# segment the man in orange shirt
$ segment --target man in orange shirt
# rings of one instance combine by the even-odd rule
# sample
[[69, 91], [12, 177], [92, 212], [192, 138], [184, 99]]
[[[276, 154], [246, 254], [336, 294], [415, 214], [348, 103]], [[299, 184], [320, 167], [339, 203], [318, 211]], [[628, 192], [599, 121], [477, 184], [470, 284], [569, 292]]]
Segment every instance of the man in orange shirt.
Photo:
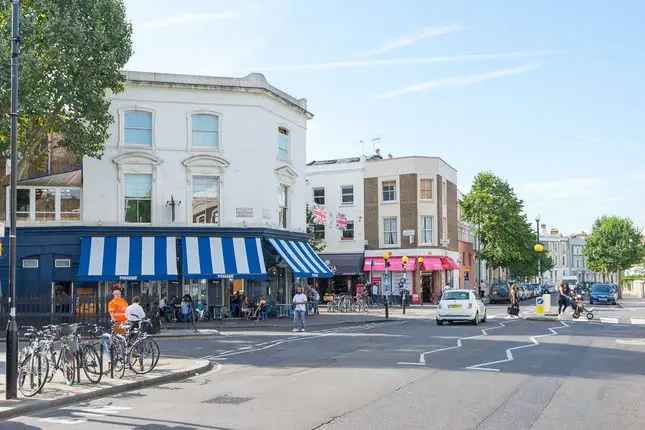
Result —
[[112, 322], [118, 325], [125, 323], [127, 319], [125, 314], [128, 303], [122, 296], [121, 290], [117, 287], [115, 287], [112, 292], [113, 298], [108, 304], [108, 311], [111, 317]]

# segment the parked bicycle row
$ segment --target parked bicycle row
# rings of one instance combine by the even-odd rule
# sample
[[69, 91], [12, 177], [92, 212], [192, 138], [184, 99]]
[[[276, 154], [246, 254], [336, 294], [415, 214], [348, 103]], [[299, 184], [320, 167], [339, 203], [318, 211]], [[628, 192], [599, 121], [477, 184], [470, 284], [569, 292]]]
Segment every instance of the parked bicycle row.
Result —
[[69, 385], [81, 382], [81, 370], [90, 384], [98, 384], [105, 375], [114, 378], [124, 378], [127, 368], [135, 374], [146, 374], [155, 368], [159, 360], [160, 350], [155, 340], [148, 335], [150, 320], [144, 319], [138, 322], [116, 323], [108, 330], [99, 325], [75, 323], [71, 324], [49, 325], [38, 328], [31, 326], [21, 326], [21, 334], [28, 341], [20, 353], [18, 365], [18, 387], [23, 396], [32, 397], [41, 392], [47, 383], [51, 383], [59, 370], [65, 382]]

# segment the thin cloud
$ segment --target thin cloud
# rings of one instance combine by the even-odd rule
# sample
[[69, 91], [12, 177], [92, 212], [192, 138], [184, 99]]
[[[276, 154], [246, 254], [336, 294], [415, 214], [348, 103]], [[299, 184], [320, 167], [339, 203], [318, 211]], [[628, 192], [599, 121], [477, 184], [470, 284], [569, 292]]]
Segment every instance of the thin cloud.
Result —
[[386, 92], [377, 96], [377, 98], [384, 99], [392, 98], [407, 94], [432, 91], [437, 89], [449, 87], [451, 88], [473, 86], [488, 81], [516, 75], [529, 72], [539, 67], [539, 65], [529, 65], [531, 64], [510, 68], [496, 70], [492, 72], [479, 74], [446, 78], [434, 80]]
[[215, 20], [223, 20], [232, 19], [238, 16], [235, 12], [222, 12], [220, 13], [187, 13], [176, 16], [171, 16], [155, 20], [142, 23], [138, 28], [149, 29], [161, 29], [179, 25], [194, 24], [208, 22]]
[[372, 56], [381, 55], [391, 51], [415, 44], [421, 41], [438, 37], [452, 33], [462, 31], [463, 27], [459, 25], [449, 25], [447, 26], [425, 27], [412, 34], [402, 36], [396, 39], [387, 42], [377, 49], [368, 52], [362, 55], [365, 56]]
[[339, 61], [332, 62], [294, 65], [263, 66], [255, 67], [254, 69], [266, 71], [318, 71], [382, 66], [454, 63], [484, 61], [491, 61], [500, 59], [541, 57], [559, 54], [563, 51], [547, 50], [541, 51], [516, 51], [497, 53], [456, 55], [452, 56], [422, 57], [399, 58], [385, 59], [374, 59]]

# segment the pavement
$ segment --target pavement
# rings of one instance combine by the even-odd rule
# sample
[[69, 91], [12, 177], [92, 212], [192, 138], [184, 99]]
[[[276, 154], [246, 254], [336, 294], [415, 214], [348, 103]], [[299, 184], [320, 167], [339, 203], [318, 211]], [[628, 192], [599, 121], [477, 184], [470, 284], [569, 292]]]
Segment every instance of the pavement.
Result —
[[623, 302], [623, 308], [604, 307], [602, 312], [619, 319], [620, 323], [571, 321], [568, 314], [564, 321], [535, 321], [506, 318], [504, 305], [488, 306], [489, 321], [478, 326], [463, 324], [437, 326], [433, 319], [434, 309], [409, 309], [404, 317], [396, 307], [388, 323], [369, 322], [323, 329], [314, 327], [304, 333], [292, 333], [288, 327], [225, 330], [216, 336], [158, 339], [165, 357], [210, 361], [214, 370], [183, 380], [26, 414], [0, 424], [0, 429], [66, 429], [70, 427], [98, 429], [373, 429], [554, 429], [642, 429], [645, 416], [645, 326], [624, 322], [645, 314], [645, 302]]
[[[81, 384], [66, 385], [61, 372], [57, 372], [51, 383], [47, 383], [40, 394], [31, 398], [23, 398], [19, 392], [19, 400], [0, 400], [0, 419], [5, 419], [30, 412], [92, 399], [109, 395], [126, 392], [144, 387], [187, 378], [193, 375], [210, 371], [213, 367], [213, 363], [209, 360], [189, 358], [174, 358], [165, 356], [160, 358], [158, 363], [154, 370], [144, 375], [138, 375], [128, 371], [122, 379], [115, 378], [111, 379], [108, 375], [104, 375], [99, 384], [90, 384], [81, 371]], [[6, 353], [0, 352], [0, 398], [5, 399], [6, 379]]]

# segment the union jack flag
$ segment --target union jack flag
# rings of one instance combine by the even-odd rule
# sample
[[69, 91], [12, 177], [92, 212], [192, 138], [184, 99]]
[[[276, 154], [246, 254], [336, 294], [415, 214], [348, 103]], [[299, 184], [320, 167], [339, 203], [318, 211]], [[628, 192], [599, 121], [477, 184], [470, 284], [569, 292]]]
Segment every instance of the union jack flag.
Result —
[[347, 217], [344, 214], [338, 213], [336, 217], [336, 224], [337, 228], [343, 230], [347, 227], [348, 221]]
[[316, 207], [314, 207], [312, 211], [313, 216], [313, 220], [315, 224], [325, 224], [327, 217], [327, 215], [324, 209]]

